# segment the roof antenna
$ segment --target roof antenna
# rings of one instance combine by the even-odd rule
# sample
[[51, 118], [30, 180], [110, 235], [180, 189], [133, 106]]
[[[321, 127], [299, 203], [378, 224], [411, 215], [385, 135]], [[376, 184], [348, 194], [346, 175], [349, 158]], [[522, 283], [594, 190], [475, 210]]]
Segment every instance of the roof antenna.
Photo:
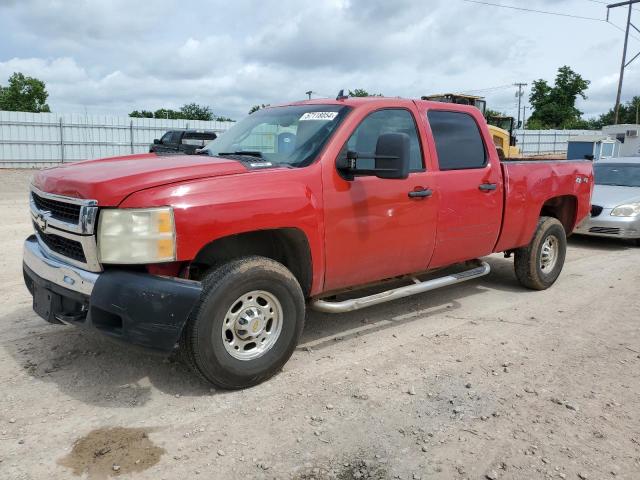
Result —
[[336, 98], [336, 100], [344, 100], [348, 98], [348, 96], [344, 95], [344, 89], [341, 89], [338, 94]]

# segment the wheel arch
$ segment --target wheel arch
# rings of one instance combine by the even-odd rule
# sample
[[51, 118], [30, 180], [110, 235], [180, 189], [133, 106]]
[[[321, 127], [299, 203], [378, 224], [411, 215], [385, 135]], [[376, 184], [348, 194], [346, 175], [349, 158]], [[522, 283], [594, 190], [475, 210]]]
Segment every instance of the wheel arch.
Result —
[[571, 234], [576, 225], [578, 205], [578, 200], [576, 196], [572, 195], [564, 195], [562, 196], [553, 197], [545, 201], [541, 208], [540, 215], [541, 217], [546, 216], [555, 218], [561, 222], [566, 232], [567, 236]]
[[254, 255], [266, 257], [281, 263], [291, 271], [298, 281], [305, 296], [310, 296], [313, 278], [313, 271], [311, 251], [308, 238], [302, 230], [291, 227], [245, 232], [215, 239], [201, 248], [192, 262], [195, 274], [219, 265], [225, 262], [245, 256]]

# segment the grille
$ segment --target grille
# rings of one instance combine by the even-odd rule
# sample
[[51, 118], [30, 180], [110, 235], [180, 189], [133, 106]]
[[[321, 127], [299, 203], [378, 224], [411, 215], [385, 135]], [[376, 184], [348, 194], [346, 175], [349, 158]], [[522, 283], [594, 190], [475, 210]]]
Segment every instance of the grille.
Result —
[[595, 233], [613, 235], [619, 235], [620, 233], [620, 228], [597, 227], [596, 227], [592, 227], [588, 232]]
[[81, 206], [45, 198], [38, 195], [34, 192], [32, 192], [32, 198], [38, 210], [43, 211], [48, 211], [51, 213], [51, 217], [59, 220], [71, 223], [78, 224], [79, 222]]
[[52, 251], [58, 254], [86, 264], [86, 258], [81, 243], [70, 239], [53, 234], [49, 234], [42, 232], [42, 231], [35, 222], [33, 224], [38, 236], [45, 245]]
[[596, 205], [592, 205], [591, 212], [591, 217], [598, 217], [602, 212], [604, 207]]

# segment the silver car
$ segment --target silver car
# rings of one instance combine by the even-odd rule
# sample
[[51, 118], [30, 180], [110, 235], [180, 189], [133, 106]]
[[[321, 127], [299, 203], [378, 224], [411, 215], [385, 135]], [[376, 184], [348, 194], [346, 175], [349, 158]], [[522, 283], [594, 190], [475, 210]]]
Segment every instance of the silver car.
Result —
[[632, 239], [640, 246], [640, 157], [625, 157], [613, 159], [603, 160], [594, 164], [594, 173], [595, 183], [592, 200], [591, 216], [583, 221], [576, 229], [574, 233], [602, 237]]

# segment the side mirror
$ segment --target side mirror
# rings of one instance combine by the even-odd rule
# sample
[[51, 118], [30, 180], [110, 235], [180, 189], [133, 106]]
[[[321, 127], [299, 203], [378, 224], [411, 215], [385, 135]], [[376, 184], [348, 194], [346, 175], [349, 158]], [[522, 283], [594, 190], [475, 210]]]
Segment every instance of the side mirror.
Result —
[[155, 143], [156, 145], [161, 143], [159, 139], [154, 139], [153, 141], [154, 145]]
[[[407, 134], [401, 133], [388, 133], [379, 135], [377, 140], [375, 153], [367, 153], [347, 151], [345, 155], [341, 155], [336, 162], [336, 167], [345, 179], [349, 180], [353, 180], [355, 176], [362, 176], [364, 175], [375, 176], [382, 179], [408, 179], [410, 162], [410, 138]], [[372, 169], [366, 169], [358, 168], [357, 159], [375, 159], [375, 167]]]
[[409, 135], [402, 133], [387, 133], [379, 136], [376, 144], [375, 161], [375, 169], [377, 177], [385, 179], [405, 179], [409, 177], [410, 151], [410, 139]]

